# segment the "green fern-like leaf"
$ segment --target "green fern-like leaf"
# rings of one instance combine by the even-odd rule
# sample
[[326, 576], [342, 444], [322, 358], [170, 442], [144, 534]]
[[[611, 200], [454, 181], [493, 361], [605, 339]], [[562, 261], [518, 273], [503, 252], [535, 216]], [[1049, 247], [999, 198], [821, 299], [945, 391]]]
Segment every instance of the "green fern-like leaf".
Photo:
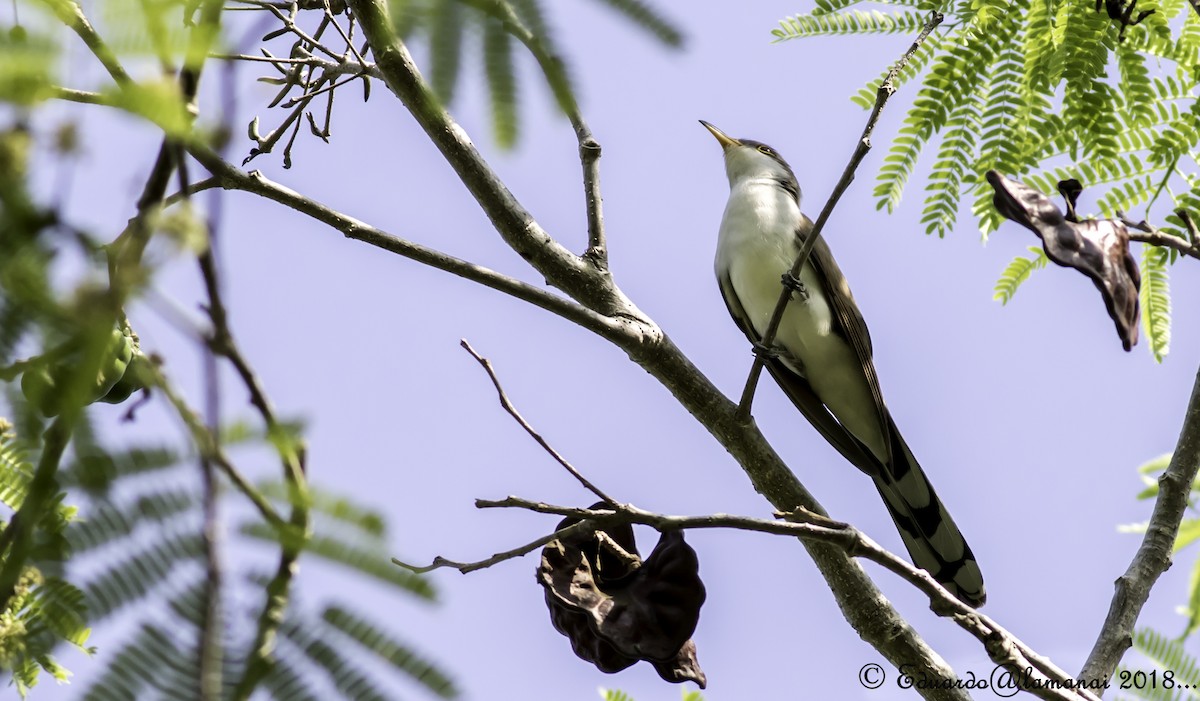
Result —
[[[318, 485], [310, 485], [308, 492], [308, 508], [314, 513], [329, 517], [334, 522], [348, 526], [369, 539], [378, 539], [383, 537], [386, 527], [386, 518], [378, 511], [355, 504], [343, 496], [327, 490]], [[265, 496], [279, 502], [288, 503], [288, 490], [280, 480], [257, 484], [257, 488]]]
[[603, 689], [599, 689], [601, 698], [605, 701], [633, 701], [633, 698], [624, 691], [613, 689]]
[[83, 695], [83, 701], [126, 701], [145, 697], [146, 691], [151, 688], [161, 669], [157, 660], [158, 644], [156, 637], [146, 626], [142, 628], [135, 637], [118, 650], [105, 667], [104, 672], [87, 690]]
[[926, 20], [926, 14], [921, 12], [904, 12], [886, 13], [876, 10], [865, 11], [859, 10], [850, 10], [842, 12], [789, 17], [781, 21], [779, 28], [773, 31], [776, 40], [787, 40], [823, 35], [913, 33], [920, 30]]
[[1126, 124], [1138, 127], [1148, 126], [1153, 118], [1153, 106], [1156, 100], [1149, 72], [1145, 64], [1145, 56], [1129, 47], [1126, 43], [1120, 43], [1115, 51], [1122, 82], [1124, 120]]
[[[1189, 591], [1187, 607], [1187, 620], [1184, 631], [1180, 636], [1180, 641], [1189, 637], [1200, 628], [1200, 558], [1195, 558], [1189, 580]], [[1200, 531], [1200, 527], [1196, 527], [1190, 530]], [[1181, 524], [1180, 536], [1183, 536], [1183, 529]], [[1191, 520], [1193, 524], [1197, 520]]]
[[512, 38], [499, 21], [490, 18], [483, 21], [483, 56], [491, 103], [493, 132], [497, 142], [503, 148], [511, 148], [516, 142], [518, 134], [517, 105], [517, 85], [513, 61]]
[[639, 0], [597, 0], [601, 3], [610, 7], [626, 17], [634, 24], [651, 34], [665, 44], [672, 46], [681, 46], [683, 42], [683, 34], [677, 25], [646, 3]]
[[[435, 591], [426, 579], [393, 565], [385, 554], [374, 549], [368, 550], [358, 544], [337, 538], [317, 534], [306, 542], [305, 551], [328, 561], [342, 565], [425, 599], [434, 600]], [[270, 527], [261, 523], [250, 523], [242, 526], [239, 532], [249, 537], [273, 543], [280, 542], [277, 533]]]
[[1135, 631], [1133, 638], [1133, 645], [1135, 649], [1162, 669], [1173, 671], [1177, 682], [1194, 688], [1200, 688], [1200, 668], [1195, 657], [1185, 651], [1180, 641], [1172, 640], [1151, 628], [1141, 628]]
[[430, 74], [430, 83], [435, 93], [443, 103], [448, 104], [452, 101], [458, 83], [466, 20], [464, 7], [459, 0], [432, 0], [430, 35], [431, 63]]
[[436, 695], [443, 698], [456, 698], [459, 694], [452, 681], [441, 671], [408, 646], [395, 640], [377, 628], [374, 624], [342, 607], [330, 606], [323, 611], [322, 618], [327, 624], [359, 644]]
[[320, 697], [314, 694], [311, 683], [300, 669], [307, 669], [307, 664], [299, 665], [293, 661], [293, 656], [286, 654], [276, 654], [276, 660], [264, 680], [264, 685], [275, 701], [321, 701]]
[[193, 492], [181, 488], [168, 491], [153, 492], [134, 499], [128, 508], [112, 503], [104, 503], [89, 514], [85, 521], [69, 529], [67, 535], [68, 541], [76, 554], [81, 554], [131, 535], [138, 525], [144, 524], [159, 528], [166, 521], [186, 513], [198, 505], [198, 501]]
[[994, 299], [1005, 305], [1013, 298], [1021, 284], [1028, 280], [1034, 271], [1045, 267], [1049, 259], [1041, 248], [1031, 246], [1027, 248], [1034, 256], [1030, 258], [1018, 256], [1007, 266], [994, 286]]
[[0, 432], [0, 502], [15, 511], [23, 504], [28, 491], [28, 487], [33, 475], [33, 467], [27, 458], [26, 450], [16, 442], [13, 434]]
[[306, 657], [311, 664], [325, 672], [342, 697], [354, 701], [388, 701], [389, 695], [382, 691], [372, 680], [371, 676], [354, 662], [318, 636], [307, 626], [291, 621], [285, 621], [279, 630], [286, 640]]
[[33, 589], [23, 618], [31, 635], [35, 635], [40, 629], [45, 628], [56, 637], [80, 648], [84, 649], [91, 632], [87, 625], [87, 610], [84, 593], [67, 581], [56, 578], [48, 578]]
[[185, 533], [162, 538], [133, 556], [112, 562], [100, 575], [92, 579], [84, 588], [92, 622], [99, 621], [119, 608], [140, 600], [152, 589], [160, 584], [178, 563], [198, 560], [203, 555], [203, 545], [199, 534]]
[[1170, 341], [1171, 310], [1167, 264], [1167, 252], [1162, 248], [1145, 245], [1143, 249], [1141, 265], [1141, 287], [1139, 296], [1142, 309], [1142, 327], [1156, 361], [1161, 362], [1169, 352]]

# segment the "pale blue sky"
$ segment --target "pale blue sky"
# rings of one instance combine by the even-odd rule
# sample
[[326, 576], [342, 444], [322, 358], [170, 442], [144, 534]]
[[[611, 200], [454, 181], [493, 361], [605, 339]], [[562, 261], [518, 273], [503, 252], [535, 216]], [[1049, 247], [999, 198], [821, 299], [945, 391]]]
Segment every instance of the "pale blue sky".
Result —
[[[396, 557], [476, 559], [532, 539], [554, 527], [553, 517], [473, 509], [473, 498], [524, 497], [579, 506], [593, 501], [501, 411], [485, 374], [457, 345], [463, 336], [491, 360], [521, 412], [564, 454], [607, 492], [645, 508], [690, 515], [717, 511], [762, 516], [771, 512], [732, 459], [654, 380], [611, 346], [562, 320], [483, 288], [355, 242], [277, 205], [235, 192], [226, 198], [222, 253], [234, 330], [281, 413], [308, 420], [311, 478], [386, 513]], [[1148, 516], [1135, 466], [1172, 448], [1200, 356], [1195, 310], [1200, 288], [1187, 263], [1172, 270], [1176, 323], [1171, 355], [1160, 367], [1142, 345], [1125, 354], [1093, 284], [1073, 271], [1054, 267], [1037, 273], [1006, 308], [990, 298], [1003, 266], [1035, 241], [1029, 232], [1006, 223], [984, 247], [969, 217], [945, 240], [924, 236], [916, 189], [893, 217], [875, 210], [870, 189], [912, 85], [885, 112], [873, 151], [825, 232], [870, 327], [884, 392], [896, 421], [976, 552], [989, 589], [988, 614], [1066, 670], [1078, 672], [1108, 607], [1113, 583], [1140, 541], [1115, 529]], [[727, 191], [719, 147], [696, 119], [772, 145], [793, 165], [813, 215], [840, 174], [866, 117], [847, 97], [894, 60], [912, 40], [907, 36], [769, 43], [777, 19], [811, 8], [801, 2], [697, 3], [671, 13], [688, 34], [687, 49], [675, 53], [637, 35], [597, 3], [576, 1], [548, 7], [582, 92], [585, 115], [605, 151], [601, 166], [613, 272], [617, 282], [728, 395], [739, 392], [753, 356], [724, 309], [711, 271], [715, 237]], [[803, 548], [789, 539], [733, 532], [692, 533], [709, 594], [695, 638], [713, 701], [775, 697], [888, 699], [900, 697], [891, 668], [884, 688], [865, 692], [855, 679], [861, 665], [884, 660], [849, 629]], [[313, 603], [346, 586], [358, 605], [453, 672], [469, 698], [594, 699], [598, 685], [624, 689], [641, 701], [679, 698], [646, 664], [609, 677], [574, 657], [566, 639], [551, 628], [529, 557], [468, 576], [445, 570], [431, 575], [444, 603], [436, 609], [402, 604], [340, 571], [307, 561], [299, 582], [303, 599]], [[349, 90], [338, 103], [331, 146], [301, 135], [290, 172], [274, 154], [253, 161], [267, 176], [378, 227], [540, 284], [540, 280], [502, 241], [411, 118], [381, 85], [365, 108]], [[452, 111], [524, 205], [565, 245], [581, 251], [587, 238], [574, 135], [535, 80], [523, 82], [524, 137], [518, 151], [502, 154], [490, 139], [478, 76], [472, 73]], [[755, 406], [756, 419], [776, 448], [834, 517], [852, 522], [889, 548], [904, 550], [871, 482], [831, 450], [766, 378]], [[76, 174], [70, 214], [99, 233], [120, 231], [153, 158], [156, 135], [128, 119], [74, 107], [84, 120], [86, 166]], [[868, 563], [884, 592], [958, 672], [986, 676], [992, 667], [977, 642], [948, 621], [936, 619], [909, 586]], [[133, 319], [148, 347], [166, 352], [172, 372], [192, 391], [199, 385], [195, 356], [159, 317], [143, 309]], [[1175, 633], [1192, 558], [1188, 552], [1155, 590], [1143, 619]], [[169, 266], [159, 281], [166, 294], [190, 310], [201, 296], [194, 264]], [[262, 110], [270, 91], [243, 69], [238, 126], [260, 113], [265, 127], [279, 118]], [[134, 429], [116, 427], [114, 438], [176, 430], [155, 408]], [[69, 654], [64, 660], [84, 684], [93, 666]], [[276, 465], [265, 459], [244, 466], [255, 475], [273, 476]], [[94, 637], [102, 666], [107, 641], [102, 628]], [[240, 407], [242, 393], [231, 383], [227, 406]], [[36, 696], [70, 698], [47, 685]]]

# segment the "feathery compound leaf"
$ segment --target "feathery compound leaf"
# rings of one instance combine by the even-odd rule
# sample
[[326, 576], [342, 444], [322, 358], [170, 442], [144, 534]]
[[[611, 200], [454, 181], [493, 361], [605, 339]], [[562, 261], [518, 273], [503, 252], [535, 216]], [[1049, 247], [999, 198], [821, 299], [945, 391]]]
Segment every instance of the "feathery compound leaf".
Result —
[[515, 145], [518, 135], [517, 98], [517, 86], [512, 47], [513, 39], [498, 20], [486, 17], [483, 21], [483, 56], [485, 73], [487, 77], [492, 111], [492, 122], [493, 132], [497, 142], [503, 148], [508, 149]]
[[[1200, 558], [1197, 558], [1193, 564], [1189, 584], [1189, 593], [1187, 607], [1187, 621], [1184, 631], [1180, 636], [1180, 641], [1189, 637], [1200, 627]], [[1196, 520], [1192, 519], [1183, 523], [1196, 524]], [[1193, 529], [1200, 530], [1200, 524]]]
[[1045, 267], [1049, 260], [1042, 248], [1030, 246], [1028, 250], [1033, 254], [1033, 258], [1017, 257], [1007, 266], [994, 286], [994, 299], [1005, 305], [1012, 299], [1020, 285], [1028, 279], [1034, 271]]
[[[353, 503], [342, 496], [326, 490], [319, 485], [310, 484], [308, 492], [308, 506], [311, 511], [327, 516], [336, 521], [352, 527], [371, 539], [383, 538], [386, 527], [386, 519], [380, 512]], [[276, 481], [257, 484], [260, 493], [269, 498], [286, 503], [288, 499], [288, 489], [282, 482]]]
[[1144, 245], [1141, 266], [1141, 276], [1140, 303], [1144, 311], [1142, 315], [1144, 332], [1149, 342], [1150, 349], [1156, 360], [1161, 363], [1164, 357], [1169, 353], [1171, 314], [1166, 248]]
[[203, 544], [199, 534], [185, 533], [163, 538], [132, 557], [113, 563], [84, 587], [88, 606], [93, 622], [100, 620], [124, 605], [140, 600], [153, 588], [159, 585], [178, 564], [201, 559], [203, 552]]
[[15, 443], [14, 438], [11, 434], [0, 432], [0, 502], [15, 510], [19, 509], [27, 494], [29, 482], [33, 479], [33, 466], [27, 459], [24, 449]]
[[569, 73], [543, 16], [538, 0], [514, 0], [511, 4], [521, 21], [528, 29], [541, 52], [538, 64], [559, 108], [568, 116], [578, 111], [578, 103]]
[[459, 694], [453, 683], [446, 675], [408, 646], [395, 640], [358, 615], [338, 606], [329, 606], [322, 614], [323, 621], [355, 641], [438, 696], [445, 698], [456, 698]]
[[597, 0], [625, 16], [635, 24], [653, 35], [665, 44], [675, 47], [683, 46], [683, 34], [674, 23], [647, 4], [639, 0]]
[[91, 633], [86, 624], [87, 607], [84, 602], [84, 593], [64, 579], [48, 578], [33, 589], [24, 618], [31, 634], [35, 634], [39, 628], [45, 627], [60, 639], [64, 640], [83, 649]]
[[960, 194], [960, 187], [973, 160], [976, 149], [976, 135], [979, 129], [980, 111], [983, 95], [973, 93], [954, 108], [948, 119], [948, 127], [939, 149], [926, 187], [927, 197], [921, 221], [926, 225], [926, 233], [942, 236], [953, 227], [957, 216]]
[[430, 11], [431, 21], [429, 42], [431, 54], [430, 83], [435, 93], [444, 104], [449, 104], [453, 99], [459, 76], [466, 18], [463, 6], [459, 0], [433, 0]]
[[162, 669], [157, 656], [159, 643], [156, 636], [150, 631], [149, 626], [143, 626], [137, 635], [123, 647], [109, 661], [104, 672], [83, 695], [83, 701], [126, 701], [145, 697], [144, 691], [151, 687]]
[[634, 701], [632, 697], [625, 692], [613, 689], [602, 689], [599, 690], [603, 701]]
[[1122, 83], [1123, 109], [1126, 124], [1136, 127], [1149, 126], [1153, 117], [1153, 106], [1156, 100], [1148, 69], [1145, 64], [1145, 56], [1122, 43], [1117, 46], [1116, 55]]
[[342, 655], [332, 646], [323, 641], [310, 626], [288, 620], [283, 623], [280, 629], [281, 634], [312, 663], [326, 672], [331, 681], [344, 698], [356, 701], [388, 701], [390, 696], [378, 688], [364, 670]]
[[877, 208], [887, 208], [890, 213], [898, 206], [905, 186], [923, 149], [932, 136], [945, 126], [949, 116], [961, 102], [969, 98], [980, 85], [992, 62], [995, 49], [994, 38], [973, 24], [953, 31], [943, 43], [944, 52], [936, 58], [880, 170], [874, 194], [877, 198]]
[[794, 16], [780, 21], [780, 28], [772, 31], [777, 41], [789, 40], [821, 35], [866, 34], [891, 34], [899, 32], [912, 33], [919, 31], [924, 24], [927, 16], [922, 12], [907, 12], [885, 13], [878, 10], [847, 10], [849, 11], [827, 14]]
[[299, 670], [308, 668], [307, 662], [300, 667], [293, 661], [293, 655], [277, 651], [274, 663], [264, 680], [264, 685], [275, 701], [321, 701], [320, 697], [314, 695], [310, 681]]
[[1161, 633], [1149, 628], [1141, 628], [1134, 632], [1133, 641], [1134, 648], [1161, 668], [1174, 671], [1178, 683], [1191, 685], [1194, 689], [1200, 683], [1200, 668], [1195, 657], [1186, 652], [1179, 641], [1169, 639]]
[[91, 491], [104, 492], [118, 479], [174, 468], [180, 464], [181, 456], [175, 448], [164, 446], [143, 446], [117, 452], [109, 452], [96, 445], [92, 450], [83, 451], [77, 450], [77, 457], [60, 471], [60, 481], [67, 486], [79, 486]]
[[67, 538], [76, 555], [107, 544], [115, 540], [129, 536], [139, 524], [148, 524], [159, 529], [164, 522], [186, 513], [198, 504], [197, 497], [189, 490], [178, 489], [167, 491], [149, 493], [138, 498], [128, 507], [111, 503], [104, 503], [93, 512], [89, 512], [86, 519], [68, 529]]
[[[432, 585], [423, 577], [401, 569], [390, 562], [390, 558], [378, 550], [368, 550], [356, 544], [332, 537], [317, 535], [307, 541], [305, 551], [328, 561], [340, 564], [406, 591], [424, 599], [433, 600], [436, 595]], [[242, 525], [240, 532], [249, 537], [273, 543], [280, 542], [277, 533], [270, 527], [261, 523], [250, 523]]]

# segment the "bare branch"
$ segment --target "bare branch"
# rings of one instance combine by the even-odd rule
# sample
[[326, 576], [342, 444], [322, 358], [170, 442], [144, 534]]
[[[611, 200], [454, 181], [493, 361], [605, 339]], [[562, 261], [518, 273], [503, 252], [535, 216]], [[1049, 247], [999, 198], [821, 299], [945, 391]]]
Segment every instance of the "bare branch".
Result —
[[466, 340], [462, 339], [459, 344], [484, 368], [499, 396], [499, 401], [505, 410], [542, 448], [587, 489], [604, 501], [613, 504], [617, 502], [589, 481], [568, 461], [559, 453], [527, 422], [511, 402], [503, 388], [489, 360], [481, 356]]
[[196, 147], [189, 152], [208, 169], [224, 188], [249, 192], [277, 202], [333, 227], [348, 238], [358, 240], [497, 290], [551, 312], [611, 340], [627, 333], [625, 326], [617, 320], [609, 319], [567, 299], [481, 266], [397, 237], [325, 206], [271, 181], [258, 172], [244, 173], [204, 148]]
[[1143, 541], [1125, 573], [1116, 580], [1114, 596], [1097, 640], [1080, 673], [1082, 679], [1109, 680], [1125, 651], [1131, 646], [1133, 627], [1157, 579], [1171, 565], [1171, 557], [1180, 522], [1188, 505], [1190, 489], [1200, 468], [1200, 371], [1198, 371], [1176, 447], [1168, 467], [1159, 479], [1159, 493]]
[[391, 559], [393, 563], [416, 574], [423, 574], [440, 568], [453, 568], [464, 574], [487, 568], [499, 563], [525, 555], [543, 546], [556, 539], [573, 535], [577, 533], [595, 529], [596, 523], [590, 520], [585, 520], [554, 532], [531, 542], [513, 549], [496, 554], [489, 558], [475, 562], [459, 562], [450, 560], [440, 556], [435, 557], [431, 564], [426, 566], [418, 566], [405, 563], [395, 558]]
[[1186, 211], [1181, 209], [1176, 211], [1188, 228], [1189, 233], [1194, 239], [1189, 241], [1174, 235], [1166, 234], [1144, 220], [1137, 222], [1127, 218], [1120, 211], [1116, 213], [1118, 217], [1129, 229], [1134, 229], [1130, 233], [1130, 240], [1172, 249], [1183, 255], [1200, 260], [1200, 246], [1195, 239], [1195, 225]]
[[861, 557], [876, 563], [905, 580], [928, 596], [932, 610], [940, 616], [950, 618], [961, 628], [978, 639], [996, 664], [1005, 666], [1026, 692], [1043, 699], [1099, 701], [1100, 697], [1086, 688], [1078, 688], [1076, 681], [993, 620], [960, 601], [925, 571], [918, 569], [899, 556], [884, 549], [856, 528], [803, 509], [776, 513], [777, 521], [718, 514], [699, 516], [680, 516], [657, 514], [626, 504], [614, 504], [612, 508], [584, 509], [556, 506], [511, 496], [501, 500], [476, 500], [476, 508], [516, 508], [580, 520], [570, 526], [518, 547], [475, 562], [459, 562], [438, 556], [429, 566], [419, 567], [392, 560], [397, 564], [417, 573], [443, 568], [454, 568], [465, 574], [525, 555], [557, 538], [618, 524], [630, 523], [650, 526], [659, 531], [721, 528], [765, 533], [818, 541], [837, 547], [852, 557]]
[[[806, 238], [788, 274], [792, 280], [799, 280], [803, 267], [822, 232], [824, 226], [841, 197], [854, 179], [856, 170], [871, 148], [871, 135], [884, 107], [891, 96], [896, 91], [895, 80], [905, 66], [931, 32], [943, 21], [943, 14], [933, 11], [910, 47], [893, 66], [879, 86], [874, 106], [850, 160], [816, 220], [811, 232]], [[760, 343], [763, 348], [770, 349], [794, 290], [786, 283], [781, 286], [781, 293]], [[755, 392], [765, 361], [764, 354], [756, 354], [739, 403], [739, 415], [748, 421]]]

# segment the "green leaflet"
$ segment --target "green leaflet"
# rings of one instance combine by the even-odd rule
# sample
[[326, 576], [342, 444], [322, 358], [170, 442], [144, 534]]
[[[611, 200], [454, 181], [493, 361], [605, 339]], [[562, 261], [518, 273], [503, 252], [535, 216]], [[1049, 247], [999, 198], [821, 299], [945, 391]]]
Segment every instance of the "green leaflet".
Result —
[[503, 148], [510, 148], [515, 145], [518, 137], [517, 98], [517, 86], [513, 58], [513, 39], [498, 20], [487, 18], [483, 20], [483, 48], [484, 70], [487, 77], [492, 113], [492, 123], [494, 136], [498, 144]]
[[788, 18], [780, 21], [780, 27], [772, 32], [777, 41], [822, 35], [857, 34], [892, 34], [900, 32], [914, 33], [920, 30], [926, 20], [926, 12], [912, 12], [885, 13], [878, 10], [849, 10], [844, 12], [815, 14]]
[[[897, 208], [926, 148], [937, 147], [926, 184], [922, 222], [927, 233], [942, 236], [953, 228], [964, 197], [971, 199], [971, 209], [985, 235], [1001, 222], [981, 175], [992, 168], [1051, 193], [1060, 177], [1078, 177], [1105, 215], [1146, 206], [1145, 219], [1157, 224], [1169, 215], [1148, 211], [1160, 197], [1168, 194], [1176, 207], [1200, 202], [1194, 154], [1200, 142], [1200, 103], [1196, 96], [1200, 72], [1200, 20], [1186, 0], [1145, 0], [1137, 9], [1156, 10], [1140, 24], [1126, 28], [1124, 42], [1118, 41], [1119, 25], [1091, 3], [1062, 0], [965, 0], [941, 7], [947, 18], [915, 55], [898, 82], [921, 81], [879, 171], [874, 192], [878, 208]], [[903, 0], [881, 0], [882, 10], [856, 10], [857, 0], [819, 0], [811, 13], [783, 19], [773, 33], [776, 39], [796, 39], [820, 34], [865, 35], [900, 30], [915, 34], [930, 4]], [[866, 109], [875, 103], [877, 79], [851, 97]]]
[[597, 0], [625, 17], [635, 25], [656, 37], [659, 41], [670, 46], [681, 46], [683, 42], [683, 34], [675, 24], [647, 3], [640, 0]]
[[1169, 351], [1171, 334], [1171, 305], [1167, 267], [1168, 263], [1167, 249], [1145, 245], [1141, 262], [1141, 285], [1139, 299], [1142, 309], [1142, 328], [1149, 343], [1149, 349], [1160, 364]]
[[424, 660], [418, 653], [409, 646], [396, 640], [363, 617], [339, 606], [329, 606], [322, 612], [322, 619], [327, 625], [356, 642], [385, 662], [399, 670], [431, 692], [442, 698], [455, 698], [459, 693], [452, 681], [433, 665]]
[[1049, 260], [1042, 249], [1038, 247], [1031, 246], [1027, 249], [1033, 254], [1033, 258], [1017, 257], [1007, 266], [994, 286], [994, 299], [1005, 305], [1012, 299], [1020, 285], [1028, 279], [1034, 271], [1045, 267]]

